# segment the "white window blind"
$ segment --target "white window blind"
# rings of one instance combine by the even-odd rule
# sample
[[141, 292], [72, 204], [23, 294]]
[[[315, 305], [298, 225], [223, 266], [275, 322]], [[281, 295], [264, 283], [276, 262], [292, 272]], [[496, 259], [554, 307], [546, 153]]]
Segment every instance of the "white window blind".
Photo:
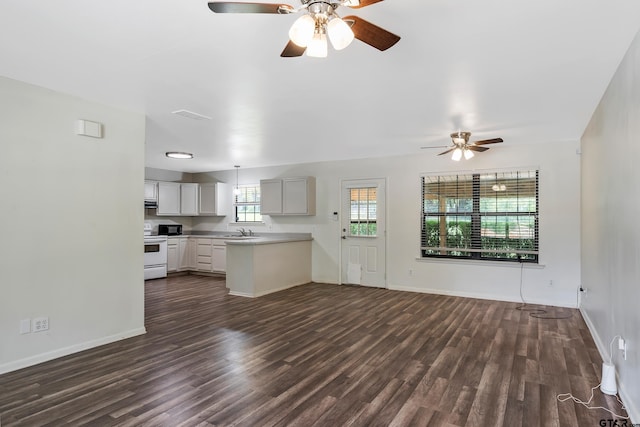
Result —
[[236, 222], [258, 222], [262, 221], [262, 218], [260, 210], [260, 187], [258, 183], [253, 185], [238, 185], [238, 194], [234, 196], [234, 201], [236, 216]]
[[449, 175], [430, 175], [422, 177], [422, 202], [421, 253], [423, 257], [440, 257], [532, 262], [538, 262], [539, 218], [538, 170], [519, 170], [513, 171], [490, 172]]

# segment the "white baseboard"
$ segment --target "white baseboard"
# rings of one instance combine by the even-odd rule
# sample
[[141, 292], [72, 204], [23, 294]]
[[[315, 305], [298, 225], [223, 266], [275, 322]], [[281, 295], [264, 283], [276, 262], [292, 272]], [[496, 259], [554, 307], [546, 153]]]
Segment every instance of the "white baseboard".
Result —
[[89, 349], [136, 336], [141, 335], [146, 333], [146, 328], [142, 327], [131, 330], [74, 345], [21, 359], [0, 365], [0, 374], [11, 372], [58, 358]]
[[[388, 289], [393, 290], [431, 294], [451, 296], [498, 301], [522, 303], [522, 300], [518, 298], [511, 298], [502, 296], [490, 295], [478, 293], [451, 291], [436, 289], [410, 287], [390, 285]], [[530, 304], [543, 305], [566, 308], [577, 308], [576, 304], [564, 305], [558, 305], [558, 303], [541, 300], [533, 300], [529, 298], [525, 303]]]
[[[640, 408], [627, 396], [623, 381], [620, 380], [617, 369], [616, 372], [616, 380], [618, 387], [618, 393], [625, 406], [626, 410], [630, 417], [631, 425], [640, 424]], [[609, 343], [604, 343], [593, 323], [586, 311], [581, 308], [580, 311], [585, 322], [589, 330], [598, 350], [603, 361], [609, 361]]]
[[305, 283], [292, 284], [277, 288], [259, 292], [253, 293], [248, 293], [233, 291], [229, 290], [229, 295], [245, 297], [254, 298], [260, 297], [266, 295], [273, 293], [279, 292], [284, 290], [310, 283], [312, 282], [303, 282]]

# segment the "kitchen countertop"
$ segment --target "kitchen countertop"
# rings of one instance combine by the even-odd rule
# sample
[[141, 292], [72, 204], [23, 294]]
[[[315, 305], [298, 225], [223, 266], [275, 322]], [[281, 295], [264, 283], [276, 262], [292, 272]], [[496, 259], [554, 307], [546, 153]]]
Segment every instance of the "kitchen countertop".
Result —
[[237, 233], [215, 232], [200, 232], [196, 231], [177, 236], [167, 236], [170, 238], [191, 237], [212, 238], [225, 240], [225, 244], [244, 245], [258, 245], [282, 243], [301, 241], [309, 241], [313, 240], [311, 233], [259, 233], [253, 236], [241, 236]]

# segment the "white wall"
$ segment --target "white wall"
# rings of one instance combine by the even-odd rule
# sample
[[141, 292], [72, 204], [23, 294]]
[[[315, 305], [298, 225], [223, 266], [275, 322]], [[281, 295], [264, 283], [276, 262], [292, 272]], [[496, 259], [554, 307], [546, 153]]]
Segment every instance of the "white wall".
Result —
[[619, 67], [585, 131], [582, 140], [582, 283], [588, 290], [581, 304], [582, 310], [604, 360], [609, 359], [609, 344], [616, 335], [621, 335], [626, 339], [628, 347], [627, 360], [623, 359], [614, 342], [613, 361], [618, 372], [618, 387], [634, 423], [640, 423], [640, 310], [638, 306], [640, 299], [640, 231], [638, 227], [640, 216], [640, 169], [637, 164], [640, 157], [640, 37], [639, 33]]
[[[265, 217], [264, 227], [252, 227], [259, 232], [312, 232], [314, 237], [313, 252], [313, 280], [318, 282], [339, 283], [339, 266], [340, 224], [331, 219], [332, 212], [340, 210], [340, 180], [350, 178], [387, 178], [387, 268], [389, 288], [475, 297], [520, 302], [520, 265], [511, 263], [465, 262], [449, 260], [419, 261], [420, 205], [420, 173], [536, 166], [540, 168], [540, 266], [525, 265], [522, 272], [524, 297], [527, 302], [573, 307], [577, 307], [577, 292], [580, 282], [579, 251], [580, 233], [579, 212], [579, 157], [576, 153], [579, 141], [559, 143], [542, 143], [529, 146], [518, 146], [517, 141], [507, 141], [468, 161], [456, 163], [446, 156], [437, 156], [437, 150], [422, 152], [414, 156], [332, 162], [252, 169], [239, 169], [239, 184], [257, 183], [261, 179], [278, 177], [311, 175], [316, 177], [317, 191], [317, 215], [312, 217]], [[237, 226], [229, 225], [232, 217], [222, 218], [194, 218], [193, 227], [197, 230], [236, 230]], [[198, 180], [216, 179], [235, 185], [235, 170], [195, 175]]]
[[[142, 237], [145, 121], [143, 115], [123, 111], [5, 78], [0, 77], [0, 188], [2, 236], [0, 247], [0, 373], [9, 371], [101, 344], [144, 332], [143, 242]], [[79, 118], [104, 123], [104, 139], [75, 135], [75, 123]], [[49, 316], [50, 328], [47, 332], [19, 334], [20, 319]]]

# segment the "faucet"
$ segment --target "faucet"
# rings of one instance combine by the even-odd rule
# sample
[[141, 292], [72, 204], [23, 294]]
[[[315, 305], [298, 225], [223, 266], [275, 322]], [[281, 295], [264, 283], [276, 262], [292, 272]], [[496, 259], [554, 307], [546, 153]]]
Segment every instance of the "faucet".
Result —
[[240, 228], [238, 231], [240, 232], [241, 236], [246, 236], [247, 234], [247, 233], [244, 228]]
[[253, 236], [254, 234], [252, 230], [250, 229], [248, 229], [248, 234], [249, 236]]

